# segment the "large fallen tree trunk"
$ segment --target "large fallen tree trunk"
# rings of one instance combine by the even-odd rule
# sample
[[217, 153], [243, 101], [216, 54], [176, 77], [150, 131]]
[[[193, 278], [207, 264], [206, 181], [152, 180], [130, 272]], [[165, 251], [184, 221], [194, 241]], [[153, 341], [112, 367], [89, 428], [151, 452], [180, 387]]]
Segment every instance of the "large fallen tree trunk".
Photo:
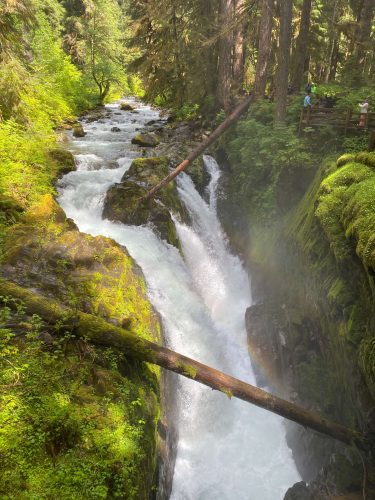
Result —
[[245, 98], [223, 122], [210, 134], [208, 138], [204, 141], [181, 163], [167, 176], [158, 184], [151, 189], [147, 194], [140, 199], [141, 203], [155, 196], [156, 193], [170, 182], [185, 169], [196, 159], [213, 143], [234, 123], [238, 120], [243, 113], [247, 110], [254, 96], [250, 95]]
[[5, 280], [0, 280], [0, 296], [9, 296], [23, 301], [27, 314], [37, 314], [45, 321], [52, 325], [57, 323], [71, 329], [77, 336], [91, 342], [96, 345], [119, 349], [126, 355], [147, 362], [152, 363], [208, 386], [225, 394], [230, 397], [235, 397], [258, 406], [307, 427], [345, 443], [353, 444], [366, 450], [366, 440], [362, 434], [311, 412], [258, 388], [180, 354], [151, 342], [137, 337], [129, 331], [112, 325], [101, 319], [85, 313], [71, 311], [61, 306], [55, 301], [25, 289], [15, 284]]

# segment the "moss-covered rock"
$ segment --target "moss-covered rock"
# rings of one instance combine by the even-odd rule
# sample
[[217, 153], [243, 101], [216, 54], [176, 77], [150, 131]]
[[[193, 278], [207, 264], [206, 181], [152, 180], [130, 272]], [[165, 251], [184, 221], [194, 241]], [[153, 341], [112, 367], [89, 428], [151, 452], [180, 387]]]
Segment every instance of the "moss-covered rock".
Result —
[[142, 134], [138, 134], [131, 140], [132, 144], [134, 144], [143, 147], [149, 148], [153, 148], [157, 146], [160, 142], [160, 140], [159, 136], [154, 133], [144, 133]]
[[[6, 306], [8, 298], [0, 304], [0, 318], [17, 325], [17, 341], [13, 338], [11, 329], [0, 341], [0, 352], [6, 351], [11, 364], [0, 370], [0, 382], [4, 389], [0, 396], [2, 409], [0, 450], [2, 457], [0, 469], [0, 497], [9, 498], [97, 498], [149, 499], [156, 463], [156, 437], [159, 414], [159, 371], [155, 368], [132, 361], [109, 350], [95, 349], [81, 341], [76, 341], [62, 325], [52, 325], [47, 318], [29, 318], [24, 316], [21, 303], [13, 318]], [[124, 325], [136, 335], [155, 341], [161, 339], [158, 319], [147, 299], [145, 282], [127, 252], [112, 240], [102, 237], [95, 238], [81, 233], [48, 194], [23, 215], [18, 223], [7, 229], [1, 274], [25, 287], [35, 289], [73, 308], [96, 315], [119, 326]], [[16, 379], [21, 381], [20, 385], [10, 383]]]
[[316, 213], [318, 217], [337, 259], [339, 260], [351, 257], [354, 249], [365, 266], [375, 271], [375, 214], [373, 208], [375, 204], [375, 171], [372, 165], [375, 165], [375, 154], [371, 153], [357, 154], [354, 162], [347, 163], [326, 178], [321, 185]]
[[81, 123], [77, 122], [77, 123], [73, 125], [73, 136], [79, 138], [81, 138], [85, 136], [86, 134]]
[[139, 203], [140, 198], [144, 196], [147, 192], [145, 188], [132, 181], [125, 181], [120, 184], [116, 184], [107, 191], [104, 205], [103, 216], [113, 221], [119, 221], [126, 224], [143, 225], [150, 223], [154, 226], [159, 233], [162, 239], [179, 248], [179, 242], [174, 224], [171, 216], [169, 210], [158, 202], [152, 199], [146, 202]]
[[72, 153], [64, 149], [58, 148], [49, 151], [49, 155], [51, 159], [57, 164], [58, 170], [58, 176], [63, 176], [76, 169], [75, 161], [74, 157]]
[[133, 106], [128, 103], [124, 102], [123, 101], [120, 105], [120, 109], [123, 111], [133, 111], [136, 109]]
[[7, 275], [22, 285], [37, 287], [69, 304], [70, 298], [74, 296], [77, 307], [121, 325], [124, 320], [131, 319], [132, 330], [138, 335], [151, 339], [156, 339], [158, 335], [156, 318], [146, 297], [146, 286], [126, 250], [107, 237], [93, 237], [79, 232], [73, 222], [65, 216], [64, 212], [56, 203], [51, 196], [47, 195], [40, 202], [24, 215], [21, 222], [10, 228], [5, 242], [3, 263], [6, 268]]
[[169, 160], [165, 157], [150, 157], [134, 159], [129, 169], [124, 175], [120, 183], [114, 185], [107, 191], [104, 205], [103, 216], [113, 221], [118, 221], [128, 224], [143, 225], [149, 223], [154, 226], [162, 238], [178, 248], [180, 247], [175, 226], [171, 216], [170, 211], [183, 217], [186, 215], [184, 210], [179, 200], [174, 180], [157, 193], [157, 198], [143, 202], [139, 201], [147, 192], [151, 188], [169, 174]]
[[[121, 181], [123, 182], [128, 181], [134, 182], [148, 190], [152, 188], [168, 175], [170, 163], [168, 158], [164, 156], [160, 157], [139, 158], [134, 160], [133, 161], [129, 169], [124, 175]], [[166, 206], [174, 212], [182, 215], [184, 211], [178, 197], [175, 181], [172, 181], [159, 192], [157, 196]]]

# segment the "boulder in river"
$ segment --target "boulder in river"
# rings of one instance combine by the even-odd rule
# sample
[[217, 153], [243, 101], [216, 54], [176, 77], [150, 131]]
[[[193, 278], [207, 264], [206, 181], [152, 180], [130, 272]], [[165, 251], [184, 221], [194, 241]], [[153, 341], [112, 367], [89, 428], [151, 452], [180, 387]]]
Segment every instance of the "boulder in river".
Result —
[[[121, 182], [130, 181], [134, 182], [148, 190], [157, 184], [169, 174], [169, 169], [170, 163], [168, 158], [164, 156], [160, 157], [144, 157], [135, 159], [127, 171], [122, 177]], [[159, 192], [158, 197], [163, 204], [175, 213], [183, 214], [183, 209], [178, 197], [175, 182], [171, 182]]]
[[107, 192], [104, 204], [103, 217], [113, 221], [118, 221], [126, 224], [141, 225], [149, 223], [155, 226], [161, 237], [179, 249], [179, 243], [176, 230], [172, 219], [169, 210], [158, 201], [151, 199], [144, 203], [139, 203], [140, 198], [146, 194], [148, 190], [132, 181], [126, 181], [113, 185]]
[[84, 120], [88, 123], [91, 123], [99, 120], [103, 118], [103, 110], [101, 109], [98, 109], [91, 111], [84, 116]]
[[142, 134], [138, 134], [131, 140], [132, 144], [135, 144], [144, 147], [156, 147], [159, 143], [160, 145], [160, 139], [156, 134], [152, 133], [146, 133]]
[[50, 158], [56, 163], [58, 168], [58, 172], [60, 176], [68, 174], [70, 172], [75, 170], [76, 168], [75, 160], [73, 154], [66, 150], [58, 148], [54, 148], [56, 149], [51, 149], [48, 153]]
[[128, 103], [124, 102], [120, 104], [120, 109], [123, 111], [133, 111], [136, 109], [133, 106]]
[[139, 203], [139, 199], [146, 194], [148, 190], [166, 176], [169, 172], [169, 160], [165, 157], [156, 157], [152, 158], [138, 158], [133, 161], [129, 169], [122, 178], [121, 183], [113, 185], [107, 192], [104, 204], [103, 216], [113, 221], [119, 221], [128, 224], [142, 225], [150, 222], [159, 232], [161, 237], [173, 245], [179, 248], [179, 244], [174, 224], [170, 214], [170, 210], [177, 214], [184, 216], [184, 211], [178, 197], [175, 182], [169, 184], [158, 193], [158, 199], [151, 199], [144, 203]]
[[111, 128], [111, 132], [121, 132], [121, 129], [119, 127], [115, 126]]
[[83, 127], [81, 123], [77, 122], [73, 127], [73, 136], [76, 137], [80, 138], [85, 136], [86, 134], [84, 131]]

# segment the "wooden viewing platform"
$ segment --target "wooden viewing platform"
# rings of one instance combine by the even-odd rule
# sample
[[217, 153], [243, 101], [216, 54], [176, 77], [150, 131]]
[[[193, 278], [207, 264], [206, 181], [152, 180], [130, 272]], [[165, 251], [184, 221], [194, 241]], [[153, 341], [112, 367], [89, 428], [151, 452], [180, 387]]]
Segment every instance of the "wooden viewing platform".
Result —
[[320, 108], [322, 107], [314, 107], [302, 108], [301, 110], [299, 126], [299, 133], [301, 133], [305, 127], [319, 127], [330, 126], [336, 128], [343, 129], [344, 135], [349, 131], [356, 131], [371, 130], [375, 131], [375, 113], [366, 113], [364, 126], [359, 126], [361, 113], [352, 111], [352, 109]]

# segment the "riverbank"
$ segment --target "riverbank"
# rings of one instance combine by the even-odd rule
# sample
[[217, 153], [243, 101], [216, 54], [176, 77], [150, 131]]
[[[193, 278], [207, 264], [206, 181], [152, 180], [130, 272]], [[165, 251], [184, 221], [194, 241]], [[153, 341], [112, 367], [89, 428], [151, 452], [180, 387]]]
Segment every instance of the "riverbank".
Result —
[[[88, 498], [104, 498], [111, 496], [148, 499], [155, 482], [157, 430], [160, 413], [160, 374], [158, 370], [132, 361], [107, 349], [98, 349], [75, 339], [71, 331], [63, 325], [50, 324], [48, 318], [24, 315], [22, 302], [13, 302], [12, 297], [2, 297], [1, 312], [2, 337], [1, 342], [2, 423], [3, 435], [1, 446], [0, 491], [4, 498], [12, 498], [22, 493], [40, 498], [55, 497], [64, 498], [81, 497], [84, 490]], [[1, 152], [19, 162], [20, 175], [3, 176], [1, 183], [1, 276], [29, 289], [53, 298], [73, 311], [83, 311], [125, 328], [140, 337], [160, 341], [161, 331], [159, 320], [147, 299], [145, 283], [139, 269], [124, 249], [108, 238], [89, 236], [80, 232], [54, 200], [56, 179], [75, 169], [73, 156], [52, 140], [53, 150], [48, 143], [34, 141], [26, 146], [19, 134], [18, 150], [12, 157], [9, 149]], [[37, 157], [30, 155], [30, 147]]]

